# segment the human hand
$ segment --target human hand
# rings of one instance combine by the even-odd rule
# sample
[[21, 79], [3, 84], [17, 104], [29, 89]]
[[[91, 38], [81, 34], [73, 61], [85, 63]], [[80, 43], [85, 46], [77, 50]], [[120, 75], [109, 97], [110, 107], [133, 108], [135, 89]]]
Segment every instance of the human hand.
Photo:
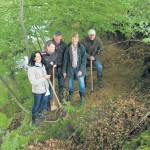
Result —
[[94, 56], [90, 56], [90, 60], [95, 60]]
[[52, 65], [55, 63], [51, 62], [49, 63]]
[[77, 75], [80, 77], [81, 75], [82, 77], [82, 71], [78, 71]]
[[65, 79], [67, 74], [65, 73], [63, 73], [63, 74], [63, 75]]
[[50, 79], [50, 75], [45, 75], [45, 79]]
[[54, 67], [57, 67], [57, 65], [54, 65]]

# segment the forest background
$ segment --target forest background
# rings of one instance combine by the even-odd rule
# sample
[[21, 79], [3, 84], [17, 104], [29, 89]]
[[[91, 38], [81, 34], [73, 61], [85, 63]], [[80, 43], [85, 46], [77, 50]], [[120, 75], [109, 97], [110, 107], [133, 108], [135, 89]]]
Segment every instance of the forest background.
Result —
[[[111, 1], [105, 0], [83, 0], [79, 1], [63, 0], [42, 0], [38, 1], [34, 0], [7, 0], [1, 0], [0, 3], [0, 139], [1, 149], [5, 150], [9, 149], [24, 148], [27, 144], [31, 143], [37, 139], [40, 141], [44, 141], [50, 138], [63, 139], [68, 139], [70, 135], [77, 131], [74, 126], [72, 131], [65, 131], [69, 134], [63, 137], [61, 132], [53, 134], [54, 132], [49, 135], [45, 135], [47, 128], [53, 129], [54, 131], [63, 124], [63, 127], [67, 127], [72, 124], [71, 119], [60, 123], [45, 126], [39, 130], [29, 125], [30, 121], [30, 111], [32, 104], [32, 100], [31, 87], [27, 77], [26, 68], [19, 64], [23, 62], [25, 56], [29, 57], [32, 52], [36, 50], [43, 51], [44, 43], [49, 39], [51, 39], [55, 30], [61, 30], [63, 34], [63, 39], [66, 43], [70, 43], [70, 37], [72, 32], [78, 32], [81, 39], [87, 35], [87, 31], [91, 28], [95, 29], [98, 35], [105, 43], [112, 42], [111, 44], [118, 42], [126, 43], [126, 46], [130, 47], [130, 45], [133, 41], [137, 45], [145, 46], [149, 47], [150, 39], [150, 0], [145, 0], [141, 1], [137, 0], [115, 0]], [[79, 143], [83, 143], [85, 136], [85, 128], [82, 127], [78, 132], [80, 138]], [[77, 113], [72, 106], [68, 106], [67, 110], [74, 113]], [[149, 49], [143, 54], [149, 62]], [[148, 129], [145, 137], [149, 138], [150, 134]], [[149, 147], [150, 143], [147, 142], [145, 147]], [[136, 139], [136, 149], [139, 141]], [[41, 134], [43, 128], [46, 130]], [[135, 55], [139, 52], [135, 50]], [[84, 115], [80, 112], [79, 114], [85, 116]], [[149, 64], [145, 67], [148, 68]], [[105, 145], [102, 149], [104, 149]]]

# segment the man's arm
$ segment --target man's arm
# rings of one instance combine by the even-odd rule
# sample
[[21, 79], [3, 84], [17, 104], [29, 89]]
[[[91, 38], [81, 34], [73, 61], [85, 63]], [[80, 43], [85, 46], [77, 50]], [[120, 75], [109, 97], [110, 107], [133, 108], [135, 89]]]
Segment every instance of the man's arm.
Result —
[[99, 43], [97, 51], [95, 51], [94, 58], [97, 59], [102, 52], [104, 47], [102, 42], [99, 37], [98, 40]]
[[63, 62], [62, 73], [65, 74], [66, 74], [66, 70], [69, 57], [68, 56], [69, 51], [68, 53], [69, 48], [67, 47], [64, 54]]
[[84, 46], [82, 44], [81, 49], [82, 49], [81, 58], [81, 62], [79, 70], [80, 72], [81, 70], [82, 74], [86, 72], [86, 68], [87, 56], [86, 50]]

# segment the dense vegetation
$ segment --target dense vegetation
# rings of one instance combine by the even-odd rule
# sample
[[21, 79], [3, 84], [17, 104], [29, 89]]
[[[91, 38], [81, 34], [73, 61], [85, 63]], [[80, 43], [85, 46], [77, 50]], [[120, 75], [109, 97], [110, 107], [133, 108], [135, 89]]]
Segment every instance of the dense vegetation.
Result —
[[[39, 0], [41, 1], [29, 0], [21, 1], [13, 0], [10, 1], [0, 0], [0, 41], [1, 45], [0, 54], [0, 139], [1, 149], [6, 150], [14, 150], [18, 148], [23, 149], [26, 144], [39, 141], [45, 141], [51, 138], [53, 144], [58, 142], [63, 145], [74, 145], [72, 147], [86, 148], [83, 145], [87, 146], [88, 140], [93, 141], [96, 150], [98, 141], [100, 141], [101, 149], [110, 148], [108, 149], [119, 148], [124, 144], [124, 149], [146, 149], [150, 146], [149, 139], [150, 134], [149, 129], [149, 104], [148, 97], [149, 90], [150, 58], [149, 53], [150, 31], [149, 23], [150, 17], [150, 2], [147, 0], [142, 1], [136, 0], [115, 0], [111, 1], [91, 0], [73, 1], [65, 0]], [[18, 62], [26, 56], [28, 56], [36, 49], [43, 50], [43, 44], [47, 39], [52, 38], [54, 31], [58, 29], [63, 32], [64, 41], [69, 42], [71, 33], [75, 31], [79, 32], [81, 39], [85, 36], [90, 28], [96, 29], [97, 33], [103, 40], [106, 51], [103, 55], [103, 61], [105, 70], [110, 68], [118, 73], [117, 80], [127, 74], [128, 78], [123, 79], [132, 85], [126, 88], [121, 85], [111, 93], [110, 89], [116, 88], [116, 84], [109, 80], [107, 77], [111, 78], [111, 75], [106, 73], [106, 86], [110, 81], [113, 86], [102, 91], [105, 95], [100, 95], [96, 92], [87, 98], [101, 98], [103, 102], [101, 108], [89, 103], [86, 108], [78, 108], [78, 106], [68, 104], [65, 109], [69, 112], [70, 117], [64, 121], [60, 120], [52, 124], [42, 124], [40, 129], [30, 126], [30, 111], [32, 103], [31, 87], [27, 77], [26, 70], [18, 65]], [[136, 127], [135, 132], [130, 138], [130, 129], [135, 123], [140, 121], [145, 116], [147, 117], [142, 121], [143, 125], [137, 134]], [[113, 43], [108, 43], [108, 39], [114, 42], [123, 42], [118, 45], [123, 49], [112, 48]], [[126, 144], [122, 140], [118, 141], [125, 134], [126, 136], [125, 141], [130, 140], [134, 137], [133, 141]], [[117, 68], [113, 68], [119, 65], [119, 63], [123, 64], [124, 68], [120, 71], [121, 65]], [[59, 117], [59, 115], [54, 113], [50, 118], [53, 116]], [[103, 112], [109, 110], [108, 116]], [[60, 140], [66, 140], [70, 141], [67, 143]], [[134, 68], [128, 71], [129, 66]], [[89, 138], [91, 134], [91, 130], [94, 135]], [[95, 123], [95, 118], [100, 121]], [[119, 74], [122, 70], [125, 74]], [[122, 108], [118, 108], [120, 102]], [[117, 142], [115, 146], [110, 144]], [[103, 122], [99, 119], [101, 115]], [[120, 118], [127, 116], [124, 120]], [[115, 121], [119, 119], [119, 123]], [[143, 42], [148, 43], [143, 45]], [[119, 92], [122, 87], [122, 92]], [[74, 116], [77, 118], [74, 121]], [[113, 135], [118, 135], [118, 138]], [[146, 133], [140, 133], [144, 131]], [[135, 73], [132, 72], [134, 69]], [[111, 73], [115, 76], [116, 74]], [[127, 126], [125, 131], [125, 126]]]

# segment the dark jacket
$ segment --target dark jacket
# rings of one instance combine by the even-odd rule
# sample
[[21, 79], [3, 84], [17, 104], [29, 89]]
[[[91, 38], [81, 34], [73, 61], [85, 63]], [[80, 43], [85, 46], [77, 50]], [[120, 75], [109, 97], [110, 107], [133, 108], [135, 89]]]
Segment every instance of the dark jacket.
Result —
[[82, 41], [84, 42], [82, 42], [85, 47], [87, 54], [87, 58], [90, 58], [88, 57], [93, 56], [97, 59], [99, 59], [99, 55], [103, 49], [103, 45], [102, 42], [99, 37], [96, 36], [94, 40], [92, 41], [90, 40], [88, 36]]
[[[55, 39], [50, 40], [53, 41], [55, 45], [55, 49], [57, 53], [58, 57], [57, 55], [57, 66], [55, 70], [56, 70], [58, 76], [59, 75], [62, 73], [63, 60], [64, 58], [64, 54], [66, 47], [66, 45], [62, 40], [59, 45], [56, 44], [54, 40]], [[42, 53], [46, 53], [47, 49], [46, 48], [43, 52], [42, 50]]]
[[55, 39], [51, 40], [55, 43], [56, 50], [58, 55], [58, 60], [59, 66], [58, 67], [62, 68], [63, 64], [64, 54], [66, 47], [66, 45], [62, 40], [59, 45], [56, 45], [55, 41], [53, 40]]
[[48, 75], [52, 75], [52, 71], [53, 65], [50, 64], [50, 62], [53, 62], [54, 64], [59, 66], [58, 57], [58, 55], [56, 51], [52, 54], [51, 55], [45, 52], [41, 52], [43, 58], [43, 62], [44, 64]]
[[[81, 44], [78, 44], [78, 59], [77, 66], [77, 70], [82, 72], [82, 76], [85, 76], [86, 74], [86, 61], [87, 59], [85, 47]], [[69, 54], [73, 53], [70, 51], [72, 50], [71, 47], [71, 42], [66, 48], [64, 56], [63, 67], [62, 71], [67, 74], [67, 77], [71, 77], [73, 74], [72, 70], [71, 67], [72, 69], [72, 64], [71, 55]]]

